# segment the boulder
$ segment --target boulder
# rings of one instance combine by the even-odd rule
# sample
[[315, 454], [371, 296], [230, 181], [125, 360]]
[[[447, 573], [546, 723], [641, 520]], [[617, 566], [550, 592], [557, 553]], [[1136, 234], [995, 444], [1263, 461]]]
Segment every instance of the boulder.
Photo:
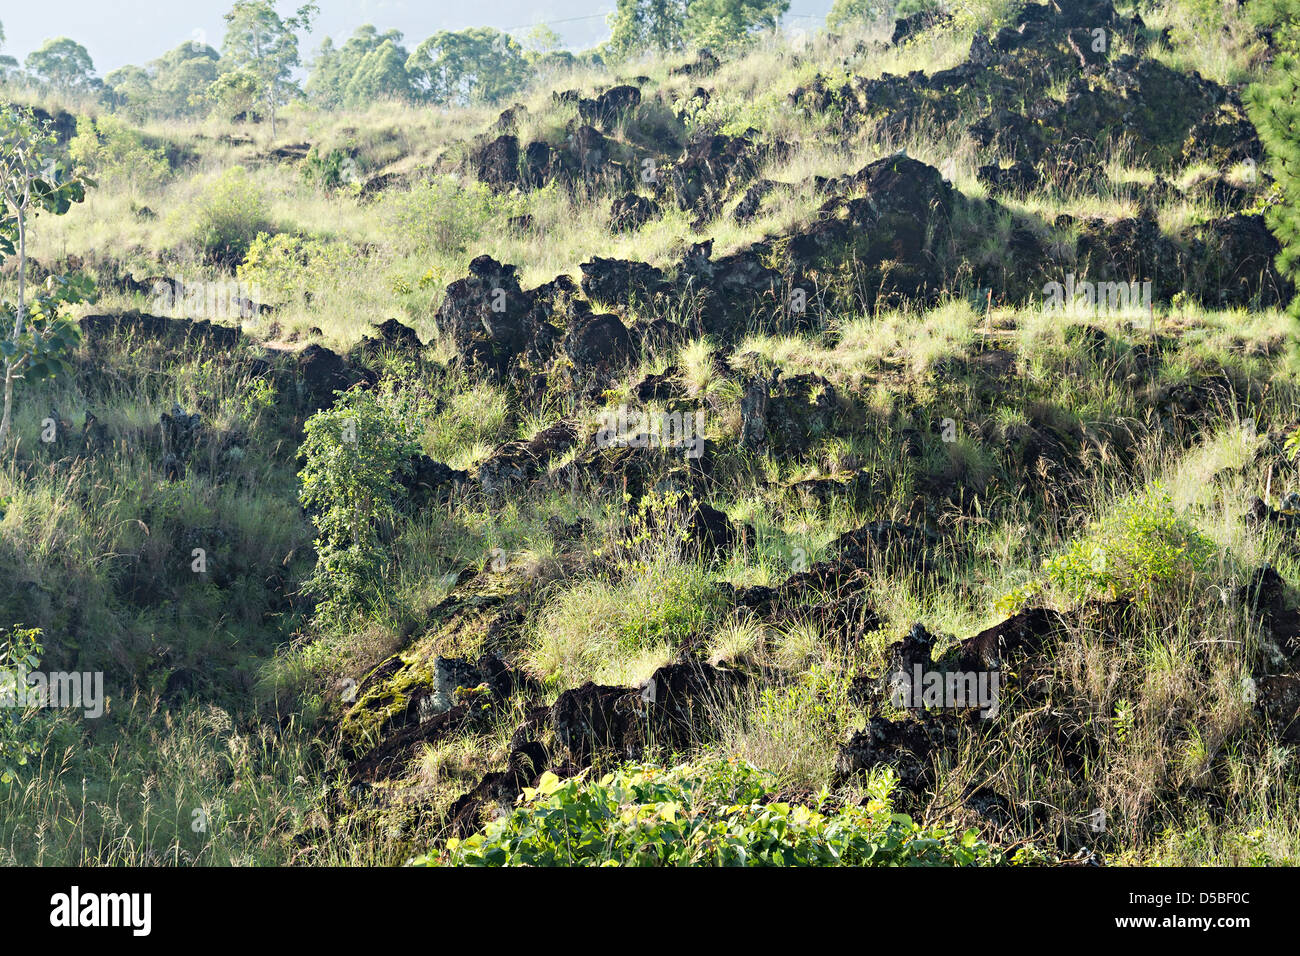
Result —
[[635, 231], [647, 222], [659, 217], [662, 211], [652, 199], [630, 193], [613, 201], [609, 219], [609, 230], [614, 233]]
[[601, 370], [608, 372], [620, 367], [636, 354], [637, 350], [633, 341], [626, 328], [616, 315], [609, 314], [587, 314], [578, 318], [564, 340], [564, 349], [578, 373], [585, 374]]

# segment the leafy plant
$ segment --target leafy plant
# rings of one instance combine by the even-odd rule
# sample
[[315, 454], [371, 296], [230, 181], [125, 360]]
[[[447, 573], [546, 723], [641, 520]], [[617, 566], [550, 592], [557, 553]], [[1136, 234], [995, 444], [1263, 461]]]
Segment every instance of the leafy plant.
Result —
[[60, 315], [61, 306], [83, 301], [93, 295], [93, 287], [85, 277], [48, 276], [44, 291], [29, 299], [26, 280], [29, 221], [40, 208], [58, 216], [67, 212], [73, 202], [83, 201], [85, 186], [95, 184], [85, 176], [69, 175], [59, 162], [54, 134], [47, 123], [39, 122], [30, 110], [8, 107], [0, 112], [0, 229], [0, 257], [18, 254], [18, 300], [0, 302], [0, 319], [10, 331], [8, 337], [0, 340], [0, 354], [4, 365], [3, 413], [0, 417], [0, 448], [11, 428], [14, 388], [18, 380], [47, 378], [69, 370], [68, 356], [79, 340], [77, 325]]
[[328, 190], [337, 190], [341, 188], [349, 188], [359, 190], [360, 184], [357, 178], [357, 164], [353, 156], [341, 149], [333, 149], [322, 153], [317, 146], [312, 146], [303, 164], [302, 173], [304, 180]]
[[25, 674], [39, 667], [40, 656], [43, 652], [39, 629], [14, 626], [0, 643], [0, 783], [7, 784], [13, 780], [18, 768], [25, 765], [36, 749], [33, 738], [25, 724], [32, 716], [28, 713], [20, 696], [25, 688]]
[[[1257, 9], [1252, 4], [1252, 17], [1271, 33], [1278, 55], [1262, 81], [1249, 88], [1246, 98], [1251, 117], [1267, 150], [1270, 170], [1277, 182], [1279, 199], [1265, 211], [1268, 225], [1282, 246], [1277, 259], [1278, 270], [1293, 280], [1300, 280], [1300, 79], [1300, 0], [1264, 0]], [[1300, 315], [1300, 296], [1292, 302], [1292, 313]]]
[[357, 252], [354, 246], [342, 240], [317, 238], [296, 234], [259, 232], [252, 241], [236, 271], [238, 278], [278, 302], [283, 302], [308, 290], [316, 290], [316, 294], [336, 286], [357, 264]]
[[481, 182], [463, 183], [455, 177], [439, 175], [407, 191], [386, 194], [384, 207], [391, 228], [411, 253], [420, 256], [434, 254], [449, 256], [462, 254], [478, 239], [495, 219], [516, 214], [519, 203], [507, 197], [497, 197]]
[[198, 201], [193, 226], [194, 237], [205, 257], [214, 262], [234, 266], [245, 258], [256, 235], [272, 231], [265, 201], [259, 189], [252, 181], [244, 167], [234, 165], [205, 187]]
[[227, 25], [222, 51], [222, 62], [234, 70], [243, 70], [257, 79], [258, 91], [266, 104], [270, 115], [272, 140], [276, 137], [278, 108], [298, 91], [292, 76], [292, 69], [299, 65], [298, 35], [309, 31], [319, 8], [313, 3], [304, 4], [293, 17], [280, 17], [272, 0], [237, 0], [225, 17]]
[[582, 774], [564, 781], [547, 771], [535, 787], [524, 790], [515, 809], [466, 840], [449, 840], [443, 852], [413, 861], [418, 865], [526, 866], [957, 866], [1007, 863], [1004, 853], [979, 839], [974, 830], [960, 834], [921, 826], [907, 816], [893, 813], [889, 799], [894, 780], [884, 774], [874, 780], [868, 804], [831, 809], [825, 792], [813, 807], [771, 799], [776, 791], [771, 776], [745, 763], [716, 760], [668, 768], [633, 763], [592, 783]]
[[123, 181], [133, 186], [158, 186], [169, 175], [170, 166], [163, 151], [146, 143], [144, 137], [120, 120], [109, 114], [96, 119], [78, 118], [77, 133], [69, 145], [69, 154], [72, 159], [84, 165], [98, 177]]
[[392, 528], [403, 491], [400, 478], [418, 451], [409, 422], [393, 399], [382, 399], [368, 391], [343, 392], [333, 408], [318, 412], [307, 420], [300, 453], [306, 463], [300, 474], [300, 500], [311, 512], [316, 531], [317, 566], [304, 588], [322, 598], [316, 613], [326, 622], [342, 621], [364, 605], [387, 560], [381, 545], [384, 528]]
[[1075, 541], [1064, 553], [1044, 564], [1048, 581], [1077, 599], [1101, 594], [1148, 599], [1158, 591], [1184, 581], [1205, 570], [1216, 552], [1213, 543], [1176, 509], [1166, 491], [1158, 484], [1121, 503], [1103, 520], [1094, 524], [1087, 535]]

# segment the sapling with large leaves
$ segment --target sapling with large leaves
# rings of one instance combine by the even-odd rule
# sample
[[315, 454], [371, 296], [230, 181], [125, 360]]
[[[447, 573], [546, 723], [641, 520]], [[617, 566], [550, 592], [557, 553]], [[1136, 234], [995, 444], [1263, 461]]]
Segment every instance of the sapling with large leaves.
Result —
[[9, 106], [0, 111], [0, 257], [18, 255], [17, 300], [0, 300], [0, 357], [3, 361], [3, 412], [0, 416], [0, 448], [4, 445], [11, 427], [15, 385], [20, 381], [51, 377], [69, 370], [71, 353], [78, 341], [77, 325], [60, 313], [64, 306], [91, 298], [94, 287], [85, 276], [48, 275], [43, 286], [29, 293], [27, 278], [27, 252], [31, 222], [39, 210], [62, 216], [74, 202], [83, 201], [86, 187], [95, 184], [83, 175], [71, 175], [59, 155], [56, 138], [47, 123], [38, 120], [31, 110]]

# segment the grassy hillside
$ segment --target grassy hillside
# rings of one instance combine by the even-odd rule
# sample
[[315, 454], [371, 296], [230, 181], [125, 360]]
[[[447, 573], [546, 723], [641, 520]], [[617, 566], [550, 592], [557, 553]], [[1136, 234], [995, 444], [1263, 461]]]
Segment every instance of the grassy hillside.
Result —
[[[0, 735], [14, 777], [0, 787], [0, 861], [33, 864], [737, 863], [1294, 863], [1300, 854], [1296, 759], [1300, 682], [1297, 322], [1264, 213], [1279, 197], [1242, 95], [1269, 68], [1270, 48], [1241, 11], [1061, 0], [956, 6], [949, 15], [764, 41], [729, 57], [707, 53], [543, 75], [508, 108], [378, 105], [356, 113], [290, 105], [272, 142], [268, 125], [178, 121], [145, 125], [75, 103], [34, 101], [97, 185], [64, 216], [38, 216], [31, 227], [29, 279], [75, 272], [95, 280], [72, 376], [22, 386], [0, 489], [0, 626], [39, 628], [43, 670], [103, 672], [108, 711], [13, 710]], [[977, 701], [900, 693], [916, 672], [992, 690]], [[18, 285], [10, 256], [0, 292]]]

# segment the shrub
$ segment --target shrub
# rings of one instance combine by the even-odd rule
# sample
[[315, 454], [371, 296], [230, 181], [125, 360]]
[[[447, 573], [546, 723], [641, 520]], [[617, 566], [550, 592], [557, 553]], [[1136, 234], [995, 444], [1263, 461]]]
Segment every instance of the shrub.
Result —
[[1046, 563], [1045, 569], [1049, 582], [1078, 600], [1100, 594], [1112, 597], [1128, 596], [1146, 601], [1159, 591], [1187, 582], [1207, 568], [1216, 547], [1186, 518], [1179, 513], [1162, 487], [1158, 484], [1123, 502], [1103, 520], [1093, 524], [1087, 535], [1073, 543], [1064, 553]]
[[507, 197], [497, 197], [481, 182], [464, 183], [455, 177], [441, 176], [429, 180], [404, 193], [394, 192], [386, 195], [384, 209], [393, 233], [400, 238], [409, 253], [416, 255], [438, 254], [447, 258], [462, 255], [488, 228], [490, 223], [513, 214], [516, 202]]
[[583, 774], [562, 782], [548, 771], [535, 788], [526, 789], [513, 812], [489, 824], [484, 831], [463, 841], [449, 840], [443, 853], [415, 860], [416, 865], [529, 866], [611, 865], [618, 866], [927, 866], [990, 865], [1007, 862], [1002, 852], [979, 840], [973, 829], [957, 836], [942, 829], [922, 827], [907, 816], [892, 813], [889, 800], [893, 779], [883, 775], [875, 779], [869, 804], [830, 810], [824, 794], [815, 807], [770, 800], [775, 792], [771, 776], [745, 763], [717, 760], [671, 768], [632, 764], [591, 783]]
[[317, 146], [313, 146], [303, 164], [302, 174], [305, 181], [327, 190], [346, 188], [358, 193], [361, 185], [358, 175], [359, 168], [355, 159], [351, 154], [340, 149], [332, 149], [324, 153]]
[[85, 166], [95, 176], [106, 180], [126, 183], [130, 188], [157, 187], [170, 175], [170, 165], [163, 151], [146, 143], [143, 136], [113, 116], [106, 115], [96, 120], [84, 117], [77, 120], [77, 134], [69, 143], [69, 154], [73, 160]]
[[193, 236], [205, 258], [217, 264], [233, 267], [244, 259], [257, 234], [272, 231], [264, 197], [242, 166], [234, 166], [224, 172], [204, 189], [198, 200], [193, 227]]
[[41, 630], [14, 626], [0, 644], [0, 783], [7, 784], [13, 780], [18, 768], [25, 765], [29, 756], [37, 751], [33, 729], [36, 717], [21, 705], [19, 697], [25, 687], [25, 675], [38, 667], [43, 648], [39, 641]]
[[[1267, 150], [1270, 171], [1276, 180], [1275, 197], [1266, 212], [1268, 224], [1282, 246], [1277, 263], [1280, 272], [1300, 284], [1300, 79], [1300, 0], [1265, 0], [1257, 6], [1252, 6], [1252, 15], [1258, 24], [1272, 32], [1278, 56], [1263, 81], [1250, 87], [1246, 97], [1252, 119]], [[1299, 295], [1292, 303], [1292, 314], [1300, 315]]]
[[340, 240], [314, 238], [301, 235], [283, 233], [272, 235], [263, 232], [256, 235], [237, 270], [238, 278], [277, 302], [282, 303], [306, 290], [315, 290], [318, 297], [324, 289], [336, 288], [344, 277], [357, 266], [357, 252], [351, 244]]
[[403, 489], [400, 478], [418, 452], [408, 419], [391, 399], [382, 399], [370, 392], [355, 391], [344, 393], [333, 408], [316, 413], [307, 420], [300, 454], [307, 461], [299, 476], [301, 480], [300, 500], [311, 512], [316, 530], [317, 566], [304, 588], [323, 599], [316, 612], [324, 622], [340, 622], [365, 605], [388, 559], [381, 547], [382, 531], [394, 523]]

